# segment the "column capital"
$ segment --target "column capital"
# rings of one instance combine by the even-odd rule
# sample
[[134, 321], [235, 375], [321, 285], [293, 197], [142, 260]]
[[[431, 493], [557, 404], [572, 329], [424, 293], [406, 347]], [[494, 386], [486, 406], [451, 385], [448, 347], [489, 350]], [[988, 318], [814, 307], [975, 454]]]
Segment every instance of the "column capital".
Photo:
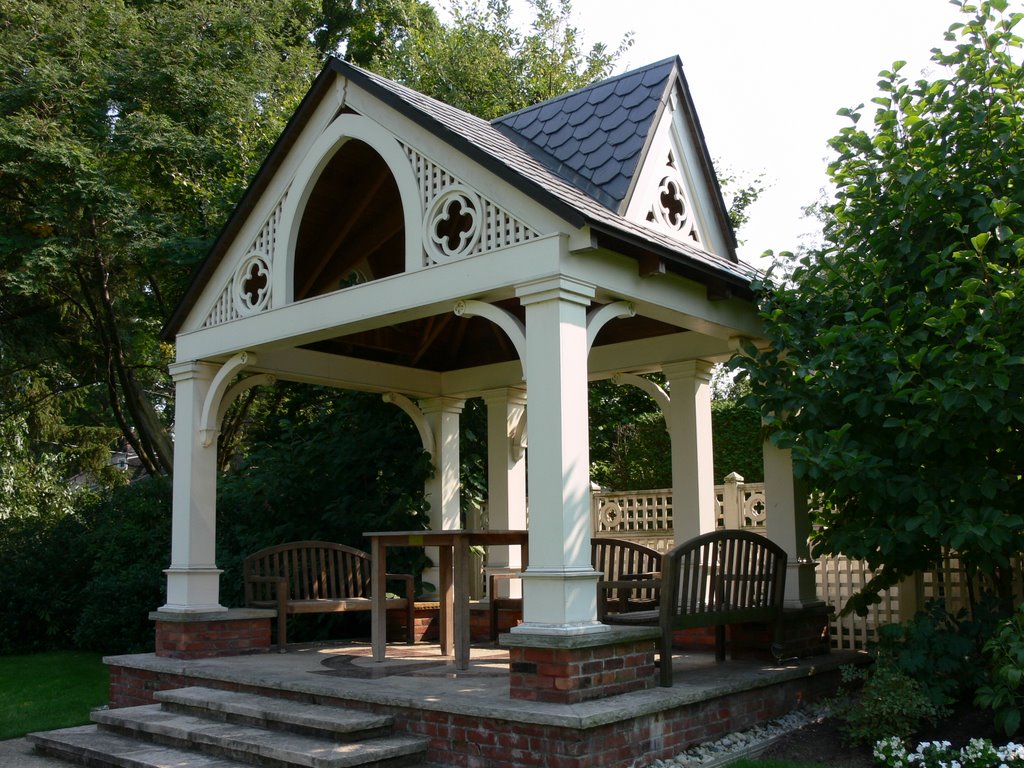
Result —
[[596, 295], [596, 289], [594, 285], [561, 275], [540, 279], [515, 286], [515, 293], [523, 306], [546, 301], [561, 300], [575, 303], [585, 306], [589, 306]]
[[521, 406], [526, 404], [527, 400], [527, 394], [525, 389], [521, 387], [502, 387], [481, 391], [479, 395], [487, 405], [504, 403]]
[[669, 379], [676, 378], [691, 378], [706, 381], [710, 381], [714, 364], [705, 360], [695, 359], [697, 360], [690, 360], [673, 362], [662, 365], [662, 371]]
[[168, 370], [174, 382], [184, 381], [194, 378], [199, 378], [212, 379], [220, 367], [211, 363], [196, 360], [196, 361], [173, 362], [168, 366]]
[[441, 396], [429, 398], [419, 399], [417, 403], [421, 411], [425, 414], [438, 413], [461, 414], [465, 405], [465, 399], [446, 397]]

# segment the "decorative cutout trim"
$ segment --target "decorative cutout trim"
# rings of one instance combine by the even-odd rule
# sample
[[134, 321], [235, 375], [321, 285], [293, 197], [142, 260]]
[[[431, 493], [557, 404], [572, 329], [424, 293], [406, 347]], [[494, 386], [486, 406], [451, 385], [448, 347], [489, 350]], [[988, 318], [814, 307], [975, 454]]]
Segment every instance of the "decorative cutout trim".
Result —
[[537, 238], [540, 233], [472, 189], [468, 185], [438, 164], [407, 145], [403, 145], [419, 185], [422, 204], [424, 248], [422, 266], [427, 267], [504, 248]]
[[686, 191], [686, 187], [676, 162], [674, 152], [669, 150], [663, 170], [664, 174], [661, 179], [646, 219], [649, 224], [664, 231], [673, 236], [691, 240], [699, 245], [703, 243], [698, 229], [693, 207]]
[[278, 229], [284, 203], [287, 197], [287, 190], [281, 198], [241, 259], [231, 279], [221, 292], [202, 324], [203, 329], [265, 311], [271, 307], [274, 259], [277, 242]]

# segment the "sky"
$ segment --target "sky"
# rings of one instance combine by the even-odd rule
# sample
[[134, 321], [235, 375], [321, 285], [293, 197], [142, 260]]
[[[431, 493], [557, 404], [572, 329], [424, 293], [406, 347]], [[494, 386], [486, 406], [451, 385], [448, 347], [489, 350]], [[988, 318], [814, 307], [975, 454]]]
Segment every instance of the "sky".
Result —
[[[740, 258], [762, 268], [768, 265], [761, 255], [765, 250], [790, 251], [813, 241], [817, 222], [802, 217], [802, 208], [817, 201], [827, 184], [828, 140], [850, 121], [835, 114], [841, 108], [868, 104], [861, 124], [868, 125], [879, 72], [898, 60], [908, 61], [903, 71], [912, 79], [932, 69], [930, 49], [944, 45], [943, 32], [964, 14], [944, 0], [573, 0], [574, 22], [588, 44], [600, 41], [614, 48], [628, 30], [634, 32], [634, 41], [615, 73], [678, 55], [681, 59], [710, 153], [719, 173], [751, 179], [762, 173], [767, 189], [750, 210], [751, 221], [738, 233]], [[525, 0], [516, 0], [514, 7], [525, 7]]]

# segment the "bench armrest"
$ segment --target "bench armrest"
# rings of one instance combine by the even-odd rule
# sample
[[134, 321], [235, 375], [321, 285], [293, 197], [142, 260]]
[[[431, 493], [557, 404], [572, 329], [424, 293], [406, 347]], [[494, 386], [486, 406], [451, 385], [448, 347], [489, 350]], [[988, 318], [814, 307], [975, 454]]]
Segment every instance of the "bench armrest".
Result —
[[[629, 574], [623, 580], [607, 581], [599, 581], [597, 593], [597, 609], [598, 619], [602, 620], [609, 612], [609, 595], [612, 591], [619, 590], [630, 592], [644, 589], [655, 590], [661, 588], [661, 578], [639, 578], [640, 574]], [[623, 612], [625, 607], [625, 598], [621, 597], [614, 603], [618, 603], [618, 610], [613, 612]]]
[[404, 583], [405, 598], [413, 602], [415, 597], [414, 590], [414, 577], [410, 574], [402, 574], [386, 573], [385, 576], [386, 581], [398, 581]]

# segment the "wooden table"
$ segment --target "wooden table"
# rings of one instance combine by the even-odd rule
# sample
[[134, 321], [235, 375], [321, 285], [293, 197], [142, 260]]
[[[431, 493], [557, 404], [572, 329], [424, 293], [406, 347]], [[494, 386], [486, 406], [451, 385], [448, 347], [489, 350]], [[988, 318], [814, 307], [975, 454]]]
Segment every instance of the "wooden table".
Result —
[[471, 546], [506, 545], [521, 545], [523, 569], [528, 564], [528, 538], [526, 530], [447, 530], [432, 531], [368, 532], [363, 534], [370, 539], [373, 569], [371, 579], [372, 605], [371, 636], [374, 661], [385, 660], [386, 638], [386, 613], [384, 601], [386, 596], [386, 551], [388, 547], [437, 547], [439, 551], [440, 645], [441, 655], [450, 656], [453, 649], [457, 669], [468, 669], [470, 646], [470, 625], [469, 608], [470, 586], [470, 563], [469, 550]]

